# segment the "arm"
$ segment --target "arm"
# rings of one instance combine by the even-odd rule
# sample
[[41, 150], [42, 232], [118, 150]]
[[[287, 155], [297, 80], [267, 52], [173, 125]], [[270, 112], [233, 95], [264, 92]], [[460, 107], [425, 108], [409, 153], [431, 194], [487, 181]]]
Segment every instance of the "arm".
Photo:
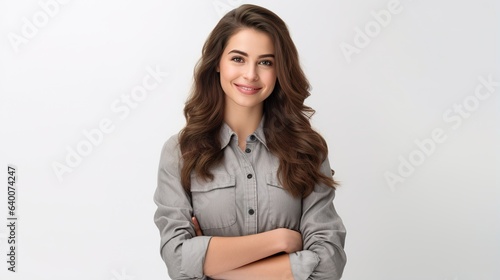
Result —
[[[290, 263], [288, 255], [271, 256], [279, 252], [294, 252], [302, 249], [302, 238], [300, 233], [282, 228], [252, 235], [237, 237], [212, 237], [208, 248], [204, 266], [204, 270], [205, 274], [213, 278], [220, 279], [233, 279], [237, 277], [241, 279], [263, 279], [262, 276], [266, 276], [266, 279], [294, 279], [292, 278], [281, 278], [287, 275], [291, 276], [291, 272]], [[195, 231], [197, 236], [202, 236], [203, 234], [195, 217], [192, 218]]]
[[190, 198], [180, 184], [180, 161], [181, 157], [177, 142], [177, 136], [172, 136], [163, 146], [161, 153], [158, 175], [158, 184], [154, 196], [154, 201], [157, 205], [157, 209], [154, 215], [154, 221], [159, 230], [161, 239], [160, 244], [160, 253], [167, 267], [170, 278], [175, 279], [199, 279], [203, 277], [203, 270], [202, 266], [205, 256], [206, 250], [211, 237], [207, 236], [200, 236], [196, 237], [191, 223], [192, 209]]
[[226, 280], [233, 279], [244, 280], [267, 279], [289, 279], [293, 280], [294, 279], [292, 274], [290, 262], [288, 254], [282, 254], [280, 255], [272, 256], [252, 263], [223, 273], [212, 276], [215, 279]]
[[[226, 271], [232, 270], [265, 258], [275, 254], [286, 250], [279, 237], [280, 232], [287, 229], [277, 229], [270, 231], [246, 236], [232, 237], [212, 237], [207, 250], [204, 266], [204, 273], [209, 276], [216, 275]], [[300, 233], [296, 233], [298, 234], [300, 239]]]
[[[278, 255], [274, 255], [234, 269], [210, 276], [213, 278], [221, 280], [230, 279], [248, 280], [259, 279], [294, 279], [292, 273], [288, 254], [282, 254]], [[202, 236], [203, 234], [195, 216], [192, 219], [195, 230], [197, 236]], [[297, 250], [300, 250], [300, 246], [302, 245], [301, 237], [299, 234], [299, 239], [294, 240], [297, 246]]]
[[[312, 280], [321, 279], [327, 279], [332, 280], [341, 278], [346, 262], [346, 255], [344, 251], [344, 247], [346, 232], [345, 228], [333, 205], [333, 200], [335, 196], [335, 189], [320, 185], [316, 185], [312, 193], [303, 199], [302, 204], [302, 214], [300, 228], [304, 242], [303, 246], [304, 250], [290, 254], [290, 260], [294, 276], [296, 280], [303, 279], [308, 279]], [[321, 166], [321, 171], [326, 175], [331, 176], [331, 171], [328, 159], [326, 159]], [[307, 266], [306, 263], [313, 263]]]

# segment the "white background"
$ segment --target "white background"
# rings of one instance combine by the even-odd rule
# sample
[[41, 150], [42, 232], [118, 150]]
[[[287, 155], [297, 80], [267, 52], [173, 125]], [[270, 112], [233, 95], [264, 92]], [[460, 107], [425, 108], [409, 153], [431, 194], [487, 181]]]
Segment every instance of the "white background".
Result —
[[[330, 161], [342, 186], [338, 189], [335, 204], [348, 230], [346, 245], [348, 260], [343, 280], [419, 280], [487, 280], [500, 279], [500, 252], [499, 127], [500, 86], [494, 87], [489, 97], [479, 100], [473, 96], [480, 77], [500, 81], [498, 8], [494, 1], [400, 1], [399, 10], [384, 27], [376, 22], [373, 14], [387, 8], [389, 0], [358, 1], [251, 1], [273, 10], [286, 21], [301, 55], [301, 62], [313, 87], [312, 96], [305, 101], [317, 111], [312, 124], [326, 139], [330, 148]], [[208, 34], [225, 11], [242, 3], [234, 0], [206, 1], [74, 1], [57, 5], [58, 9], [45, 23], [39, 1], [0, 1], [0, 165], [1, 169], [0, 214], [0, 279], [115, 279], [168, 279], [166, 268], [159, 255], [159, 233], [153, 222], [155, 207], [153, 201], [160, 150], [164, 141], [185, 125], [182, 110], [191, 85], [193, 68], [201, 53], [201, 47]], [[18, 167], [17, 189], [18, 243], [16, 274], [7, 271], [7, 163]], [[109, 119], [113, 129], [59, 180], [53, 167], [54, 163], [65, 164], [69, 151], [86, 141], [84, 131], [98, 130], [100, 121]], [[121, 96], [129, 96], [148, 74], [148, 67], [169, 73], [126, 115], [111, 108], [112, 104], [123, 106]], [[434, 129], [440, 129], [445, 139], [425, 156], [414, 141], [430, 138]], [[355, 43], [356, 29], [364, 30], [368, 25], [373, 35], [365, 46]], [[401, 157], [408, 161], [412, 154], [417, 165], [412, 174], [400, 174]], [[388, 171], [405, 181], [390, 185], [385, 177]], [[454, 104], [462, 104], [469, 101], [463, 117], [454, 111]], [[357, 53], [344, 55], [341, 44], [359, 48]], [[26, 24], [37, 21], [38, 30], [23, 34]], [[17, 45], [10, 41], [17, 35], [26, 39]]]

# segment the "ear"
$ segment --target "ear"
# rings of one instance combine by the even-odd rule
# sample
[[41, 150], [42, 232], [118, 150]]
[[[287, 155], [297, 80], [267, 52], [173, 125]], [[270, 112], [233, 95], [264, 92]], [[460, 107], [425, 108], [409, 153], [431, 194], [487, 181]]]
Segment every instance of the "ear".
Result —
[[220, 73], [220, 70], [219, 65], [217, 65], [216, 70], [217, 73]]

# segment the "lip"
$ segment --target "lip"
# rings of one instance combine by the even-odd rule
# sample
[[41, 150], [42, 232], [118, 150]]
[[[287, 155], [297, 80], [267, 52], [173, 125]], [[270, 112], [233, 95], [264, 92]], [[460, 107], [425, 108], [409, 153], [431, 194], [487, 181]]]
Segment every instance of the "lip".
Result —
[[261, 87], [257, 87], [249, 85], [239, 84], [234, 83], [235, 87], [242, 93], [248, 95], [252, 95], [257, 93], [263, 88]]

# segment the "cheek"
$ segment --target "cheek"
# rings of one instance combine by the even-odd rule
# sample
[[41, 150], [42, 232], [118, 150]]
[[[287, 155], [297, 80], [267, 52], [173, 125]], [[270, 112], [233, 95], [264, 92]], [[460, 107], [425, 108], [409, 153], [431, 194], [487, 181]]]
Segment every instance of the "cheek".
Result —
[[233, 67], [231, 67], [223, 63], [221, 63], [220, 66], [220, 72], [221, 80], [233, 80], [238, 74], [235, 68]]
[[276, 75], [274, 72], [269, 72], [271, 73], [265, 73], [267, 74], [263, 76], [265, 77], [260, 77], [264, 79], [266, 84], [271, 87], [275, 87], [274, 86], [277, 80]]

